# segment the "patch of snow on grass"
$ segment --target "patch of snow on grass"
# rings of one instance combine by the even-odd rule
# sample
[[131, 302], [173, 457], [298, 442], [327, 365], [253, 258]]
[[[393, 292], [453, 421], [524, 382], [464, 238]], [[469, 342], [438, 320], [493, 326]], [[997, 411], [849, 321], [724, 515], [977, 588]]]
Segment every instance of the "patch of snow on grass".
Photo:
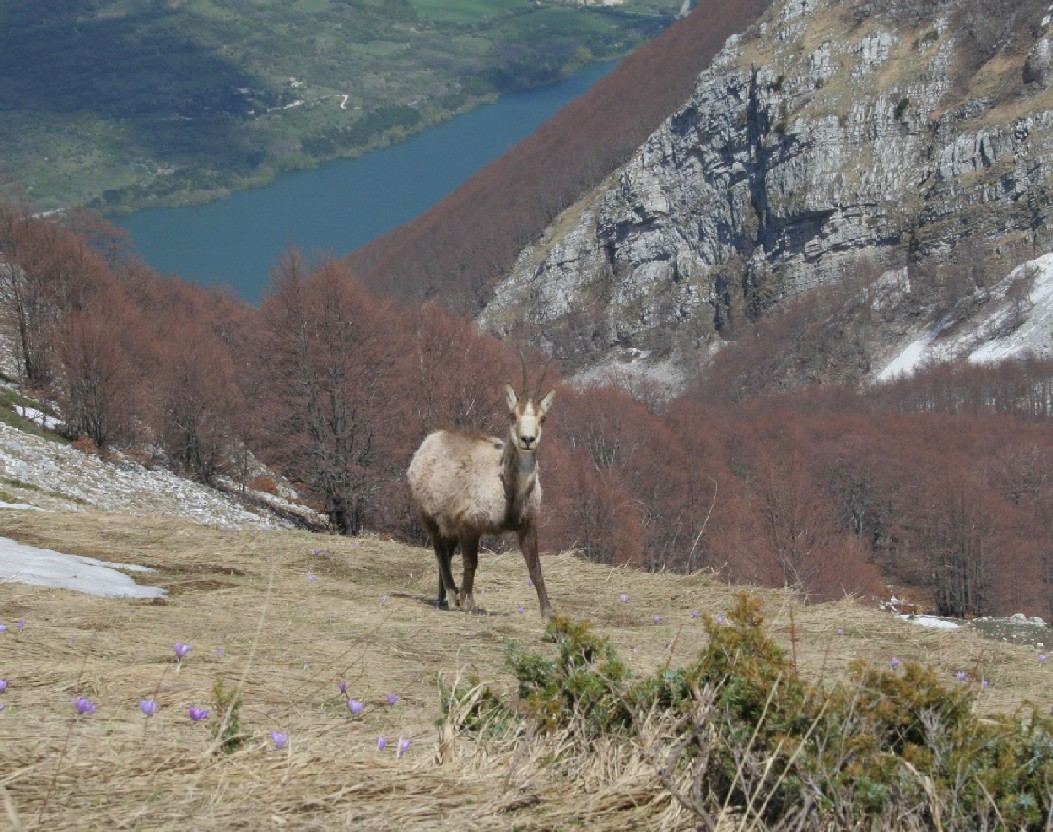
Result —
[[903, 620], [924, 627], [938, 629], [956, 629], [960, 626], [958, 623], [929, 615], [901, 615], [897, 616]]
[[19, 583], [71, 590], [108, 598], [155, 598], [165, 594], [163, 589], [138, 584], [130, 577], [117, 570], [144, 572], [153, 571], [141, 566], [103, 562], [93, 558], [67, 554], [24, 545], [7, 538], [0, 538], [0, 582]]
[[44, 412], [32, 407], [24, 405], [15, 405], [14, 410], [18, 415], [35, 423], [48, 430], [57, 430], [62, 424], [60, 420]]

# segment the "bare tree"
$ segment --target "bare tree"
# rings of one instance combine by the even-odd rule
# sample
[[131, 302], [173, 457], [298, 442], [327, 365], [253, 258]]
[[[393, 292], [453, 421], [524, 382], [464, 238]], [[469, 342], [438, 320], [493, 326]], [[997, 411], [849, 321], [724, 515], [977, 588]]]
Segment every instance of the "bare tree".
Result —
[[318, 497], [334, 528], [345, 534], [359, 534], [371, 498], [384, 476], [380, 448], [385, 433], [401, 416], [388, 400], [387, 380], [394, 376], [399, 340], [393, 336], [398, 325], [389, 307], [370, 297], [341, 264], [327, 263], [311, 274], [301, 255], [294, 251], [286, 254], [272, 276], [273, 291], [262, 307], [267, 329], [260, 357], [263, 378], [259, 389], [265, 406], [272, 454], [292, 478]]

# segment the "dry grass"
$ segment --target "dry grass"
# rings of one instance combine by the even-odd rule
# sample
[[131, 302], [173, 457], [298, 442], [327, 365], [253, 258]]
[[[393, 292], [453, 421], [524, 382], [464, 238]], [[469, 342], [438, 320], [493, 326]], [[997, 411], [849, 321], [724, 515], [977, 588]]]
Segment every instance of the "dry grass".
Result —
[[[438, 578], [431, 553], [374, 538], [358, 541], [296, 533], [225, 532], [175, 521], [137, 519], [94, 513], [0, 512], [0, 534], [31, 544], [158, 569], [141, 580], [169, 590], [165, 603], [119, 601], [13, 584], [0, 586], [0, 677], [9, 681], [0, 716], [0, 799], [12, 829], [160, 829], [317, 828], [414, 829], [689, 828], [690, 820], [659, 785], [641, 751], [611, 748], [568, 773], [557, 764], [559, 741], [480, 744], [447, 735], [440, 748], [438, 680], [448, 685], [473, 673], [501, 692], [515, 688], [501, 649], [506, 638], [546, 653], [536, 599], [519, 554], [485, 554], [480, 567], [482, 616], [436, 611], [431, 603]], [[989, 642], [969, 633], [924, 630], [851, 602], [805, 607], [792, 593], [763, 591], [772, 631], [809, 675], [833, 681], [857, 658], [886, 665], [891, 655], [930, 663], [950, 679], [961, 668], [994, 681], [977, 702], [984, 712], [1012, 710], [1027, 698], [1049, 708], [1053, 693], [1031, 650]], [[590, 620], [638, 673], [687, 662], [699, 652], [705, 632], [691, 610], [719, 614], [730, 609], [735, 590], [704, 576], [649, 575], [583, 563], [568, 554], [544, 558], [546, 577], [557, 611]], [[193, 724], [186, 713], [192, 704], [215, 710], [212, 691], [217, 678], [242, 690], [241, 726], [249, 739], [230, 755], [216, 750], [207, 723]], [[335, 684], [340, 679], [368, 708], [352, 719]], [[70, 700], [85, 695], [97, 704], [96, 714], [76, 719]], [[149, 720], [138, 711], [138, 700], [153, 697], [161, 706]], [[276, 751], [269, 735], [276, 729], [290, 732], [287, 748]], [[179, 668], [174, 661], [172, 643], [194, 645]], [[400, 760], [392, 749], [400, 736], [413, 740], [410, 752]], [[383, 754], [375, 749], [381, 734], [392, 742]], [[20, 635], [11, 624], [22, 617], [28, 623]], [[402, 697], [393, 708], [385, 703], [388, 692]]]

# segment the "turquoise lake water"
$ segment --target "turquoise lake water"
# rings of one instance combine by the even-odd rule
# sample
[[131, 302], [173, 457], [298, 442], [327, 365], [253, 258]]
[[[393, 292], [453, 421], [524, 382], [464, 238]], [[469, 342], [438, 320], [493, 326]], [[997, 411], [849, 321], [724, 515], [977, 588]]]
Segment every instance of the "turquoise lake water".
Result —
[[353, 159], [334, 162], [317, 169], [283, 175], [272, 184], [259, 189], [234, 193], [230, 199], [200, 206], [146, 210], [115, 221], [128, 231], [136, 248], [148, 264], [163, 275], [174, 275], [206, 285], [228, 285], [250, 302], [257, 302], [268, 286], [270, 270], [290, 245], [310, 254], [342, 256], [423, 213], [492, 160], [500, 156], [613, 69], [616, 63], [593, 64], [560, 84], [505, 96], [495, 102], [425, 131], [397, 145]]

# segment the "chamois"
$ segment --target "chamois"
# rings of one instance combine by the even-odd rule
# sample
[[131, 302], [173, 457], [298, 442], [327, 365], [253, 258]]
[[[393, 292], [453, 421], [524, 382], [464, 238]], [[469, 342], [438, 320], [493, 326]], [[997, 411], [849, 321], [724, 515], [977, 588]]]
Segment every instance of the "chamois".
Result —
[[[433, 544], [439, 568], [438, 605], [445, 606], [449, 592], [455, 605], [471, 613], [475, 608], [473, 589], [480, 536], [515, 532], [538, 596], [542, 615], [547, 618], [552, 614], [544, 583], [538, 553], [537, 523], [542, 495], [536, 459], [543, 423], [554, 399], [555, 389], [538, 399], [546, 372], [542, 372], [532, 397], [529, 393], [526, 364], [520, 353], [523, 370], [523, 396], [518, 396], [510, 383], [504, 386], [510, 414], [510, 429], [506, 438], [472, 436], [439, 429], [427, 436], [413, 456], [407, 472], [412, 498]], [[454, 583], [450, 561], [458, 544], [463, 558], [463, 577], [460, 591]]]

